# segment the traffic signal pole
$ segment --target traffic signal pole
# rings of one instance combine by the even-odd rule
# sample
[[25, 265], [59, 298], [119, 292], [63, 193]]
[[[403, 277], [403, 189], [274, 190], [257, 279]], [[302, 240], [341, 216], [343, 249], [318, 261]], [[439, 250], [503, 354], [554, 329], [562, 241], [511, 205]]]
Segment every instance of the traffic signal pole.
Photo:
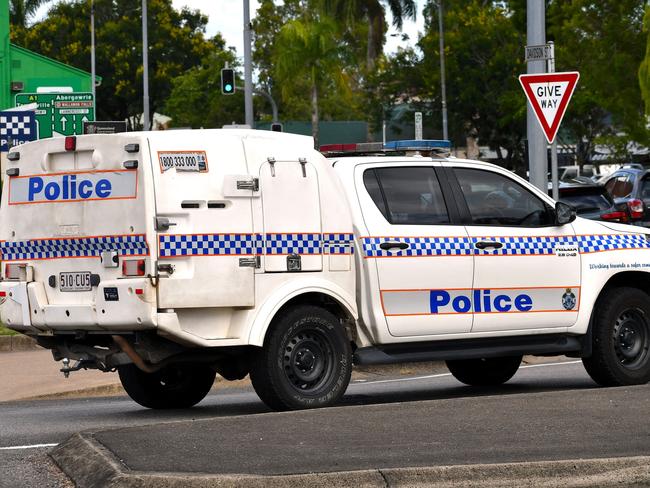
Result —
[[[544, 135], [531, 106], [527, 103], [527, 126], [529, 169], [529, 181], [543, 192], [547, 193], [548, 180], [547, 145]], [[527, 45], [542, 45], [546, 43], [545, 34], [545, 2], [541, 0], [527, 0]], [[542, 60], [528, 61], [528, 74], [546, 73], [546, 61]]]
[[253, 102], [252, 71], [252, 60], [251, 45], [252, 39], [251, 32], [250, 9], [249, 0], [243, 0], [244, 10], [244, 77], [245, 113], [245, 124], [254, 129]]

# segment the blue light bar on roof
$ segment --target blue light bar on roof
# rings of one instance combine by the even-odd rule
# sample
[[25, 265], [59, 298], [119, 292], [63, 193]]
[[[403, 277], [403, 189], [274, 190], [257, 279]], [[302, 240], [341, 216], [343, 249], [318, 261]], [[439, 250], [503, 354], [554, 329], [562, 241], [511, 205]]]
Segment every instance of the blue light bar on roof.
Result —
[[442, 149], [451, 150], [451, 143], [447, 140], [400, 140], [398, 141], [389, 141], [384, 144], [384, 150], [425, 150]]

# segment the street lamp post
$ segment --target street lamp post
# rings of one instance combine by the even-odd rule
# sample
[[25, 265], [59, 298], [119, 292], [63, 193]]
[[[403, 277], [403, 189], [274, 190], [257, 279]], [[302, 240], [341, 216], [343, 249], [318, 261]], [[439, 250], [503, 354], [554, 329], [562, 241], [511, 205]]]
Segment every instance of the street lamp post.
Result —
[[95, 107], [95, 118], [97, 118], [97, 110], [96, 87], [96, 75], [95, 52], [95, 29], [94, 6], [94, 0], [91, 0], [91, 62], [91, 89], [93, 100]]
[[243, 27], [244, 33], [244, 84], [245, 106], [245, 123], [254, 129], [253, 95], [252, 78], [252, 60], [251, 45], [252, 39], [251, 30], [250, 11], [249, 0], [243, 0], [244, 13], [244, 23]]
[[145, 131], [150, 130], [150, 125], [149, 114], [150, 110], [149, 103], [149, 84], [148, 61], [148, 41], [147, 18], [147, 0], [142, 0], [142, 26], [143, 48], [143, 127]]
[[448, 125], [447, 106], [446, 93], [445, 70], [444, 40], [443, 19], [443, 11], [442, 0], [438, 0], [437, 5], [438, 9], [439, 27], [439, 40], [440, 58], [441, 80], [442, 115], [443, 135], [443, 140], [448, 140]]

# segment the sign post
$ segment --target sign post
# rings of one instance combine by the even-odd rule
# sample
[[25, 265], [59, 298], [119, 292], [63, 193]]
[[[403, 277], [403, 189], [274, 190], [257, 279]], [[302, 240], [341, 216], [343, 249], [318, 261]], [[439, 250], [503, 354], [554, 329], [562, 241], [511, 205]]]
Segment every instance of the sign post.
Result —
[[77, 135], [82, 135], [84, 122], [95, 120], [94, 100], [92, 93], [22, 93], [16, 95], [15, 106], [20, 106], [37, 103], [38, 107], [35, 112], [38, 129], [38, 138], [42, 139], [56, 136]]
[[422, 140], [423, 138], [423, 123], [422, 112], [415, 112], [415, 120], [414, 118], [415, 126], [415, 140]]

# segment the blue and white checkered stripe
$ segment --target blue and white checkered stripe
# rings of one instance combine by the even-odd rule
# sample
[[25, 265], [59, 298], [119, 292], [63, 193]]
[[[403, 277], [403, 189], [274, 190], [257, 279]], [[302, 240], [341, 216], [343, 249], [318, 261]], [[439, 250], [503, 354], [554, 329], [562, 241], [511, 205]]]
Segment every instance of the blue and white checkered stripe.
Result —
[[269, 255], [277, 255], [298, 254], [302, 255], [315, 254], [322, 254], [323, 250], [323, 241], [322, 234], [318, 233], [267, 233], [260, 237], [262, 240], [260, 247], [264, 249], [264, 254]]
[[256, 240], [254, 234], [165, 234], [159, 236], [159, 253], [160, 257], [194, 256], [249, 255], [255, 254], [255, 248]]
[[579, 247], [581, 253], [590, 253], [604, 251], [609, 251], [623, 249], [645, 249], [650, 248], [650, 243], [644, 234], [617, 234], [615, 235], [589, 235], [577, 236]]
[[341, 254], [353, 254], [354, 245], [353, 234], [343, 233], [323, 233], [324, 245], [324, 253], [332, 255]]
[[[561, 245], [566, 246], [576, 245], [576, 238], [573, 236], [536, 236], [514, 237], [471, 237], [475, 255], [502, 255], [506, 256], [537, 255], [550, 255], [554, 254], [555, 246]], [[480, 241], [493, 241], [500, 242], [503, 246], [497, 249], [493, 248], [481, 249], [475, 248], [474, 244]]]
[[[391, 256], [400, 257], [433, 256], [465, 256], [469, 255], [510, 256], [541, 255], [553, 255], [557, 246], [577, 246], [580, 253], [589, 253], [622, 249], [650, 249], [650, 243], [643, 234], [618, 234], [614, 235], [552, 236], [541, 236], [503, 237], [499, 236], [481, 237], [366, 237], [361, 240], [365, 256], [370, 258]], [[390, 251], [381, 249], [380, 244], [387, 241], [408, 243], [409, 248], [398, 251]], [[501, 248], [476, 249], [475, 244], [480, 241], [494, 241], [504, 244]]]
[[[469, 238], [465, 237], [442, 237], [438, 238], [424, 237], [364, 237], [362, 241], [363, 250], [366, 257], [375, 257], [398, 256], [410, 257], [421, 256], [465, 256], [474, 254]], [[402, 242], [410, 245], [406, 250], [392, 251], [384, 250], [380, 248], [380, 244], [387, 241], [394, 242]]]
[[128, 235], [124, 236], [111, 236], [57, 239], [39, 239], [15, 242], [5, 241], [0, 243], [0, 250], [2, 254], [2, 259], [6, 261], [66, 258], [75, 257], [99, 257], [102, 251], [117, 251], [119, 255], [132, 256], [145, 256], [149, 255], [149, 249], [144, 235]]

